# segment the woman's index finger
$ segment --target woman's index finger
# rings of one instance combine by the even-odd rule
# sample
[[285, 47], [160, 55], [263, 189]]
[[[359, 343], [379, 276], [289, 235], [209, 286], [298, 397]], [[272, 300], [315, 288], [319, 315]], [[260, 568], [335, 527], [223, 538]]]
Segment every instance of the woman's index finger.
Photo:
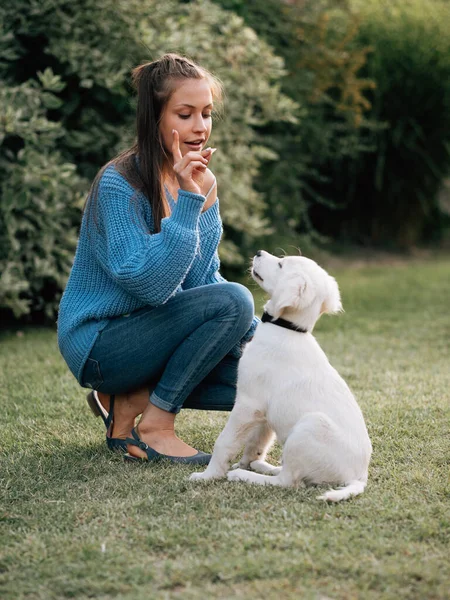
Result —
[[179, 141], [179, 134], [177, 130], [173, 129], [172, 131], [173, 137], [172, 148], [172, 152], [174, 163], [178, 162], [182, 159], [182, 155], [180, 150]]

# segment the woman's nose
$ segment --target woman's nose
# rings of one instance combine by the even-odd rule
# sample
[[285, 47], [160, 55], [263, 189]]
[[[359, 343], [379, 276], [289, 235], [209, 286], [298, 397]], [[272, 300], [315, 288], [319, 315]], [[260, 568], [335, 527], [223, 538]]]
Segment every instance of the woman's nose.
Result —
[[203, 117], [200, 117], [196, 119], [194, 123], [194, 131], [199, 132], [203, 132], [207, 131], [207, 126]]

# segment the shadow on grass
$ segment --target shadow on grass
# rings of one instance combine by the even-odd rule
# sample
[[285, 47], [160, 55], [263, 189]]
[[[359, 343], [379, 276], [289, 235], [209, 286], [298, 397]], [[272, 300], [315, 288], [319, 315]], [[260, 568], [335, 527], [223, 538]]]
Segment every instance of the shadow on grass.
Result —
[[[15, 513], [15, 504], [20, 501], [22, 506], [31, 502], [38, 509], [39, 503], [57, 503], [79, 504], [85, 498], [87, 502], [100, 505], [114, 501], [131, 501], [135, 506], [148, 501], [148, 493], [157, 494], [170, 499], [169, 505], [187, 492], [189, 497], [202, 505], [207, 498], [214, 504], [222, 503], [221, 488], [228, 498], [229, 507], [239, 508], [243, 497], [249, 500], [269, 498], [274, 495], [288, 498], [294, 495], [301, 501], [310, 499], [327, 486], [300, 488], [273, 488], [269, 486], [250, 486], [242, 484], [230, 484], [224, 479], [204, 484], [194, 484], [188, 480], [190, 473], [201, 469], [197, 466], [177, 465], [165, 460], [149, 463], [138, 464], [126, 463], [122, 454], [109, 452], [103, 445], [80, 446], [75, 443], [66, 443], [50, 450], [33, 451], [29, 448], [3, 455], [2, 461], [6, 484], [1, 494], [11, 513]], [[163, 512], [169, 508], [161, 506]]]

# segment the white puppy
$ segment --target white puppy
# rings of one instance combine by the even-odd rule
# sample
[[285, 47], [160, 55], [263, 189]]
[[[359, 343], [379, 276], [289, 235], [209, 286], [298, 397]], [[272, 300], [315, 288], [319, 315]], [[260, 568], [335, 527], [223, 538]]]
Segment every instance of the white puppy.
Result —
[[[191, 474], [191, 480], [208, 480], [226, 476], [231, 461], [245, 444], [245, 451], [237, 469], [228, 473], [228, 480], [283, 486], [294, 486], [302, 484], [337, 484], [345, 487], [325, 492], [319, 499], [337, 502], [362, 493], [367, 483], [368, 469], [372, 448], [361, 410], [347, 385], [330, 363], [311, 332], [321, 313], [336, 313], [342, 310], [338, 286], [335, 280], [313, 261], [305, 257], [285, 257], [280, 259], [264, 251], [259, 251], [253, 260], [252, 276], [271, 297], [266, 305], [262, 323], [258, 325], [253, 339], [247, 346], [239, 365], [236, 403], [226, 425], [216, 442], [210, 463], [204, 472]], [[283, 446], [282, 467], [274, 467], [264, 460], [274, 438], [273, 431]], [[249, 467], [255, 472], [245, 470]]]

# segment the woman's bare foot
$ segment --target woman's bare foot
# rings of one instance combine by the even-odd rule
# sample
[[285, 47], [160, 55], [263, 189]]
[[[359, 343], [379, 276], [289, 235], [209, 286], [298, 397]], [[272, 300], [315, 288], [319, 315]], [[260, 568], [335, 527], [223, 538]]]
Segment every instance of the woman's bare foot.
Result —
[[[149, 401], [149, 391], [146, 387], [132, 393], [115, 396], [114, 409], [114, 417], [112, 427], [108, 433], [109, 437], [124, 439], [130, 436], [131, 430], [135, 425], [135, 420], [138, 415], [142, 414], [148, 405]], [[110, 395], [99, 392], [97, 394], [100, 402], [107, 412], [109, 412], [110, 404]]]
[[[163, 410], [149, 403], [147, 407], [143, 413], [137, 431], [140, 439], [153, 449], [162, 454], [170, 456], [185, 457], [194, 456], [198, 451], [181, 440], [176, 436], [174, 428], [175, 414]], [[128, 452], [132, 455], [137, 457], [146, 458], [146, 453], [136, 446], [128, 445]]]

